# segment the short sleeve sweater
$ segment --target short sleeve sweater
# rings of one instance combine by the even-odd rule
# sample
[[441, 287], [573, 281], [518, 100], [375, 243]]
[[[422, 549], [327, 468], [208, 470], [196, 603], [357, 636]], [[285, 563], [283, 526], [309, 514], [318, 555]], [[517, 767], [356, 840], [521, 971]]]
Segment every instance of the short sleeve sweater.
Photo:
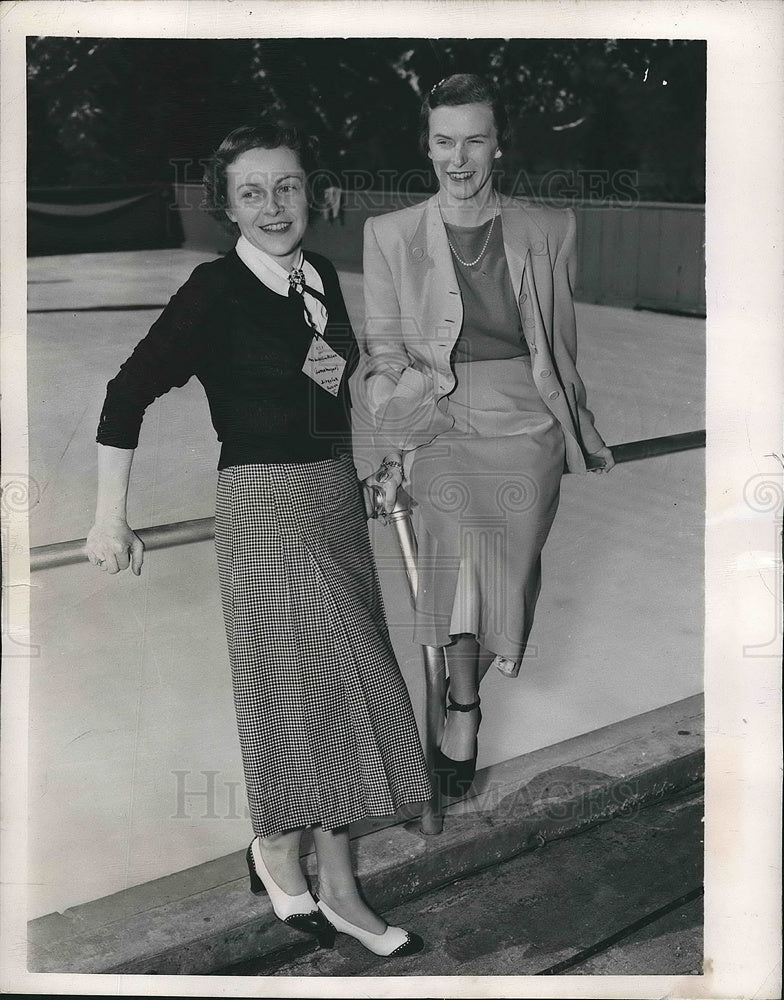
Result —
[[305, 318], [301, 300], [283, 297], [268, 289], [231, 250], [225, 257], [198, 266], [170, 301], [148, 333], [108, 384], [97, 435], [98, 443], [126, 449], [136, 448], [145, 409], [156, 398], [195, 375], [205, 388], [214, 428], [222, 445], [218, 469], [237, 464], [307, 462], [337, 457], [350, 450], [350, 397], [348, 379], [358, 362], [358, 350], [334, 267], [324, 257], [308, 252], [306, 256], [322, 278], [328, 313], [324, 339], [347, 363], [337, 397], [320, 387], [301, 370], [314, 333]]

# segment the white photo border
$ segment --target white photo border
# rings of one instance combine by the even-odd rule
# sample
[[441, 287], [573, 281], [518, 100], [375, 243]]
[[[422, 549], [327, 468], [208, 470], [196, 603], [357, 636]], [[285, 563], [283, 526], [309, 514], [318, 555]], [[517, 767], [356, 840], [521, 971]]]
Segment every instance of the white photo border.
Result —
[[[173, 976], [100, 976], [33, 974], [25, 971], [25, 894], [26, 840], [26, 739], [28, 662], [23, 655], [4, 659], [2, 713], [2, 990], [28, 993], [229, 996], [396, 996], [765, 998], [781, 996], [781, 684], [778, 642], [762, 647], [771, 629], [780, 641], [781, 513], [784, 505], [782, 248], [784, 244], [781, 155], [784, 144], [784, 37], [779, 0], [659, 0], [354, 0], [287, 0], [280, 2], [225, 0], [119, 0], [33, 0], [1, 4], [2, 76], [1, 266], [3, 477], [6, 488], [28, 470], [25, 344], [25, 35], [215, 38], [224, 37], [621, 37], [706, 39], [708, 48], [707, 233], [707, 468], [705, 669], [706, 675], [706, 876], [705, 971], [701, 977], [479, 977], [318, 979]], [[29, 644], [27, 521], [21, 510], [3, 520], [5, 646]], [[761, 488], [764, 498], [750, 503], [750, 491]], [[754, 609], [749, 618], [738, 618], [740, 607]]]

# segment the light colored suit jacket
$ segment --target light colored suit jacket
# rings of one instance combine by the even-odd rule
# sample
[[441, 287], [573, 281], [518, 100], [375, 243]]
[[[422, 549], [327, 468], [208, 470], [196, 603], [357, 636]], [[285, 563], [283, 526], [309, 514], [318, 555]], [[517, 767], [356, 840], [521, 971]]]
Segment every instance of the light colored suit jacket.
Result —
[[[449, 358], [461, 330], [463, 306], [447, 236], [435, 197], [422, 204], [367, 220], [364, 235], [364, 287], [366, 318], [361, 343], [363, 355], [358, 383], [376, 439], [382, 447], [406, 451], [426, 443], [453, 425], [445, 401], [456, 382]], [[576, 225], [573, 211], [533, 206], [501, 195], [500, 201], [506, 257], [532, 362], [533, 379], [544, 401], [564, 430], [567, 470], [585, 472], [585, 454], [596, 452], [604, 444], [586, 404], [586, 390], [576, 368], [576, 334], [573, 295], [576, 243]]]

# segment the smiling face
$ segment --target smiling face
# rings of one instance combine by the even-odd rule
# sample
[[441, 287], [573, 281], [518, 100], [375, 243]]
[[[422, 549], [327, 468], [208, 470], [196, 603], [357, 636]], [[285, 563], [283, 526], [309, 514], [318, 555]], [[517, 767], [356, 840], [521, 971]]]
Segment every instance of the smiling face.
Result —
[[491, 181], [494, 161], [501, 155], [498, 145], [497, 133], [491, 106], [482, 102], [455, 106], [441, 105], [430, 111], [428, 150], [442, 193], [461, 201], [471, 198], [487, 188]]
[[226, 168], [228, 206], [226, 213], [229, 219], [237, 224], [242, 235], [254, 246], [276, 259], [280, 265], [289, 269], [296, 263], [307, 224], [308, 211], [305, 175], [296, 153], [289, 148], [281, 146], [273, 149], [255, 148], [242, 153]]

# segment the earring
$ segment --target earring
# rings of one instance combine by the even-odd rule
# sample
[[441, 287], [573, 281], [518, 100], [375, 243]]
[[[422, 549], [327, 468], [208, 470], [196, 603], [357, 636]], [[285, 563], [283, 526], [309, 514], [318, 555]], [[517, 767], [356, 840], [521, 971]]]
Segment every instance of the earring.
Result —
[[494, 154], [494, 158], [500, 158], [502, 155], [502, 151], [499, 149], [497, 149]]

